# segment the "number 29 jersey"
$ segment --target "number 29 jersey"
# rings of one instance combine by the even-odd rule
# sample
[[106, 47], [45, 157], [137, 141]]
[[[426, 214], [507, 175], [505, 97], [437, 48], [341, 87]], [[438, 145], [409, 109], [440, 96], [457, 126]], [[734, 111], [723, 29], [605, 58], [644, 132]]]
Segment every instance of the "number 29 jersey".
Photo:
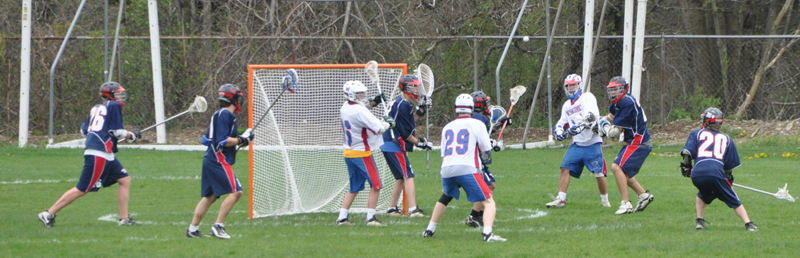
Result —
[[684, 147], [684, 148], [690, 151], [695, 160], [695, 165], [692, 171], [692, 178], [704, 176], [710, 176], [722, 179], [725, 179], [724, 175], [724, 171], [733, 169], [739, 166], [740, 162], [737, 150], [733, 141], [727, 134], [717, 131], [706, 129], [699, 129], [691, 132]]
[[476, 172], [480, 169], [482, 164], [478, 153], [491, 150], [491, 145], [489, 136], [486, 132], [486, 126], [479, 121], [470, 117], [461, 117], [449, 123], [442, 129], [441, 142], [441, 146], [442, 167], [441, 174], [443, 178], [472, 174]]

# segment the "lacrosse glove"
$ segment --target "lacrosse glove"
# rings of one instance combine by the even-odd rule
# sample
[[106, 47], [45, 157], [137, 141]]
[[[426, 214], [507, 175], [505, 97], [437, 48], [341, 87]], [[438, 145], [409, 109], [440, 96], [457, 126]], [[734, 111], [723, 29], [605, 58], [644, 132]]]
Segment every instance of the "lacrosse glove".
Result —
[[250, 145], [250, 144], [254, 138], [254, 134], [252, 134], [252, 128], [248, 128], [247, 130], [238, 137], [239, 142], [238, 146], [243, 147]]
[[566, 134], [562, 128], [558, 128], [554, 130], [554, 133], [556, 140], [561, 141], [565, 140], [566, 138]]
[[141, 138], [141, 132], [137, 129], [136, 129], [129, 131], [131, 134], [131, 138], [130, 140], [126, 140], [130, 143], [134, 143], [138, 142]]
[[432, 149], [432, 145], [433, 146], [431, 142], [425, 138], [419, 138], [417, 143], [416, 146], [417, 147], [423, 149], [429, 150]]
[[682, 160], [681, 164], [680, 162], [681, 174], [685, 177], [690, 177], [691, 175], [691, 171], [693, 167], [691, 163], [691, 154], [689, 150], [683, 149], [681, 152]]
[[733, 175], [732, 174], [732, 170], [725, 170], [725, 178], [731, 183], [733, 183], [734, 179]]
[[375, 102], [375, 105], [377, 105], [385, 101], [386, 98], [384, 93], [380, 93], [374, 96], [374, 97], [369, 99], [370, 102]]
[[396, 126], [396, 122], [394, 120], [391, 116], [383, 116], [384, 121], [390, 125], [390, 129], [394, 128]]

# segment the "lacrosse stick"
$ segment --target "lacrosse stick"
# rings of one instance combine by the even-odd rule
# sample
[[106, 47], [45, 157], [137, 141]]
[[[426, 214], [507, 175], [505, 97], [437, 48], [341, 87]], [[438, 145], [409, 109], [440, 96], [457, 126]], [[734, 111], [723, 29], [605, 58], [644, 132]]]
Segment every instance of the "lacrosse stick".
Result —
[[[366, 64], [364, 69], [367, 74], [372, 82], [376, 84], [379, 94], [383, 92], [380, 85], [380, 80], [378, 72], [378, 64], [375, 60], [371, 60]], [[389, 110], [386, 105], [385, 100], [380, 102], [384, 111], [384, 116], [389, 116]], [[394, 131], [393, 129], [390, 129], [390, 132], [393, 142], [396, 142]]]
[[287, 70], [286, 76], [283, 77], [281, 84], [282, 90], [276, 98], [270, 105], [258, 121], [253, 128], [254, 131], [260, 124], [272, 108], [278, 101], [287, 89], [290, 93], [294, 93], [297, 88], [298, 88], [298, 84], [299, 78], [295, 69], [291, 68], [291, 69]]
[[[205, 112], [207, 109], [207, 102], [205, 98], [201, 96], [196, 96], [194, 101], [190, 107], [185, 111], [171, 117], [161, 122], [155, 124], [139, 131], [142, 133], [152, 129], [158, 126], [176, 118], [184, 115], [188, 113], [196, 113]], [[124, 141], [124, 139], [117, 141], [120, 142]]]
[[[527, 89], [525, 86], [519, 85], [517, 86], [516, 86], [510, 90], [510, 96], [511, 104], [507, 115], [509, 118], [514, 106], [518, 101], [521, 95], [525, 93]], [[504, 130], [507, 124], [507, 120], [506, 122], [504, 122], [502, 127], [498, 136], [499, 146], [503, 146], [502, 138]]]
[[[423, 63], [419, 65], [415, 71], [415, 74], [420, 78], [422, 86], [420, 89], [420, 93], [424, 96], [424, 105], [426, 105], [426, 139], [430, 139], [429, 134], [429, 114], [431, 106], [429, 103], [431, 102], [431, 98], [434, 88], [434, 75], [430, 67]], [[429, 170], [430, 151], [429, 148], [426, 152], [426, 170]]]
[[[507, 117], [505, 109], [500, 106], [490, 106], [489, 111], [490, 109], [490, 125], [489, 129], [490, 134], [498, 124], [497, 123], [503, 118]], [[500, 151], [500, 147], [498, 146], [493, 146], [493, 150], [496, 151]]]
[[772, 193], [757, 189], [733, 183], [732, 185], [737, 187], [756, 192], [772, 196], [776, 198], [786, 200], [791, 202], [795, 202], [795, 198], [790, 195], [787, 188], [788, 186], [788, 182], [783, 188], [779, 188], [779, 189], [776, 193]]

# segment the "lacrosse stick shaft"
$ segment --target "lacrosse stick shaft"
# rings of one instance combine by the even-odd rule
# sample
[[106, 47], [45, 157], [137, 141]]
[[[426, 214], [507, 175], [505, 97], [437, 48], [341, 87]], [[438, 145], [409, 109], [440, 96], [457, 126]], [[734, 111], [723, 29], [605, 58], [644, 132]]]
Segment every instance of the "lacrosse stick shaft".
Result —
[[[429, 110], [427, 110], [428, 112], [426, 112], [426, 139], [430, 139], [429, 134], [429, 117], [428, 113], [431, 111]], [[426, 170], [429, 170], [430, 168], [429, 163], [430, 165], [430, 149], [427, 149], [426, 152]]]
[[145, 132], [149, 130], [176, 118], [181, 116], [190, 112], [191, 111], [187, 110], [185, 111], [180, 113], [167, 119], [163, 121], [148, 127], [144, 129], [140, 130], [140, 132]]
[[777, 197], [776, 194], [753, 188], [741, 185], [734, 183], [732, 185], [737, 187], [752, 191], [768, 195], [775, 197]]
[[[508, 122], [508, 120], [504, 121], [503, 125], [497, 139], [498, 139], [498, 142], [502, 138], [504, 130]], [[509, 109], [507, 116], [510, 118], [510, 115], [513, 109], [514, 105], [515, 104], [512, 104]]]
[[271, 109], [278, 101], [285, 92], [286, 91], [288, 87], [286, 88], [284, 88], [276, 98], [270, 105], [265, 112], [258, 121], [253, 128], [254, 131], [260, 124], [267, 115]]

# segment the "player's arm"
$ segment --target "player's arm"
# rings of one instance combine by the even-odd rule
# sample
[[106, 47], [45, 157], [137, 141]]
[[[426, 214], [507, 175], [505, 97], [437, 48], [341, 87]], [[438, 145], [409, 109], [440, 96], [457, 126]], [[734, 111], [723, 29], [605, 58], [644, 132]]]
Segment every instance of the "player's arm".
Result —
[[479, 126], [474, 126], [479, 124], [477, 123], [471, 123], [472, 127], [472, 128], [469, 129], [473, 132], [475, 132], [475, 136], [478, 147], [481, 153], [482, 152], [491, 151], [493, 146], [492, 145], [491, 140], [488, 136], [487, 134], [479, 133], [477, 132], [481, 132], [481, 127]]
[[107, 114], [106, 119], [109, 124], [109, 134], [113, 134], [115, 138], [120, 139], [125, 139], [129, 142], [134, 142], [138, 141], [141, 137], [141, 133], [137, 130], [129, 131], [124, 129], [123, 126], [122, 113], [119, 105], [109, 105], [107, 108], [108, 116]]
[[561, 117], [560, 117], [555, 126], [553, 129], [553, 133], [555, 137], [556, 140], [561, 141], [565, 139], [566, 139], [566, 134], [564, 130], [564, 126], [568, 123], [567, 117], [565, 111], [566, 110], [562, 107]]

